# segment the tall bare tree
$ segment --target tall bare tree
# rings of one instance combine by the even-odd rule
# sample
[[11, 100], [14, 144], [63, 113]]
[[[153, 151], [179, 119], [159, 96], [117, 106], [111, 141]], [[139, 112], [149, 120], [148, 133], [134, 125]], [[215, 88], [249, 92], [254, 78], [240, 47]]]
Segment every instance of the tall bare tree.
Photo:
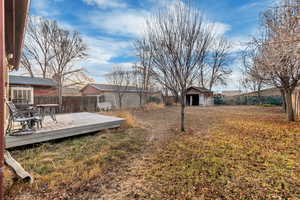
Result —
[[209, 27], [204, 22], [203, 17], [199, 11], [188, 3], [184, 4], [179, 0], [175, 5], [168, 9], [158, 11], [152, 18], [153, 19], [147, 21], [147, 25], [145, 37], [143, 39], [148, 44], [142, 47], [144, 52], [150, 52], [152, 56], [152, 72], [156, 81], [171, 91], [173, 91], [180, 95], [181, 105], [181, 110], [180, 114], [181, 118], [181, 130], [185, 132], [184, 120], [185, 122], [185, 108], [186, 104], [185, 99], [187, 89], [196, 79], [198, 77], [199, 69], [203, 64], [211, 42], [211, 35]]
[[51, 49], [51, 43], [53, 39], [55, 33], [59, 28], [56, 22], [51, 20], [38, 17], [30, 17], [27, 29], [25, 40], [24, 48], [21, 60], [21, 64], [23, 67], [29, 74], [32, 77], [41, 75], [44, 79], [45, 78], [49, 77], [50, 63], [55, 56], [54, 52]]
[[106, 78], [109, 83], [113, 85], [114, 85], [116, 93], [117, 93], [118, 97], [119, 108], [122, 109], [122, 103], [124, 95], [127, 93], [132, 80], [132, 72], [128, 70], [123, 69], [121, 66], [116, 65], [115, 67], [114, 65], [112, 72], [106, 74]]
[[83, 72], [84, 68], [79, 68], [75, 66], [76, 62], [80, 61], [86, 57], [86, 52], [87, 48], [82, 39], [79, 33], [75, 31], [70, 31], [59, 28], [54, 32], [54, 36], [51, 41], [51, 47], [55, 55], [53, 59], [50, 64], [51, 68], [52, 74], [54, 74], [55, 78], [58, 83], [58, 90], [59, 104], [62, 105], [62, 94], [64, 83], [70, 75], [75, 75]]
[[232, 71], [229, 66], [230, 62], [230, 54], [231, 46], [228, 40], [224, 37], [222, 37], [214, 40], [212, 46], [212, 52], [209, 58], [208, 64], [209, 68], [208, 73], [208, 80], [209, 78], [208, 85], [208, 90], [212, 90], [213, 86], [220, 84], [221, 85], [226, 85], [226, 81], [228, 77], [232, 72]]
[[[140, 62], [135, 66], [135, 69], [138, 74], [140, 74], [141, 82], [141, 86], [146, 93], [149, 89], [151, 82], [151, 68], [153, 59], [150, 46], [147, 42], [149, 42], [143, 38], [139, 40], [135, 40], [134, 44], [136, 52]], [[148, 48], [148, 51], [144, 51], [144, 48]]]
[[143, 106], [143, 100], [144, 102], [147, 98], [147, 94], [149, 93], [149, 85], [150, 79], [149, 82], [145, 79], [149, 79], [146, 77], [148, 76], [146, 72], [145, 74], [145, 68], [142, 66], [135, 65], [134, 67], [133, 65], [132, 76], [132, 85], [136, 87], [137, 92], [139, 96], [139, 102], [140, 106]]
[[258, 54], [257, 50], [250, 42], [247, 47], [242, 54], [242, 59], [243, 67], [241, 68], [242, 76], [240, 81], [242, 86], [246, 89], [255, 92], [257, 92], [259, 104], [260, 103], [262, 102], [261, 97], [261, 90], [269, 84], [266, 83], [268, 83], [265, 79], [265, 72], [261, 70], [260, 71], [260, 66], [258, 61], [257, 63]]
[[24, 52], [22, 56], [21, 63], [24, 68], [29, 74], [32, 77], [37, 76], [41, 76], [44, 78], [54, 78], [58, 83], [58, 90], [59, 104], [62, 105], [62, 91], [64, 86], [73, 86], [92, 81], [87, 75], [85, 68], [76, 67], [76, 62], [82, 60], [86, 55], [86, 47], [79, 33], [75, 31], [69, 31], [60, 27], [56, 21], [38, 17], [31, 17], [26, 34]]
[[207, 57], [204, 64], [200, 67], [199, 72], [198, 82], [199, 86], [212, 90], [213, 87], [217, 85], [226, 85], [227, 82], [226, 82], [229, 76], [232, 72], [231, 68], [230, 67], [231, 58], [230, 57], [231, 45], [227, 39], [223, 36], [220, 38], [215, 36], [211, 43], [210, 51], [206, 57]]
[[300, 79], [300, 64], [299, 59], [300, 45], [299, 47], [300, 36], [299, 31], [300, 23], [299, 19], [300, 15], [300, 2], [297, 0], [284, 0], [278, 6], [268, 9], [263, 15], [262, 20], [265, 31], [263, 37], [255, 39], [254, 42], [256, 44], [259, 54], [256, 61], [259, 63], [260, 69], [265, 75], [264, 79], [283, 91], [286, 102], [287, 117], [289, 121], [294, 121], [295, 119], [292, 103], [292, 94]]

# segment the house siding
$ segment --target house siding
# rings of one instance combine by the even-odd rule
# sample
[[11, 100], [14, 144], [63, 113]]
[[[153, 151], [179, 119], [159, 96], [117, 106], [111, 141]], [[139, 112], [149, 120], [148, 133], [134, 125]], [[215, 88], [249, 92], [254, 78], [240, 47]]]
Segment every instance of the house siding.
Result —
[[[94, 87], [90, 85], [87, 85], [86, 87], [81, 90], [81, 95], [84, 96], [88, 96], [103, 95], [104, 97], [104, 101], [106, 102], [110, 102], [112, 105], [114, 109], [120, 109], [120, 107], [118, 93], [114, 91], [103, 91], [99, 90]], [[125, 92], [122, 98], [122, 108], [128, 108], [139, 107], [140, 105], [140, 97], [138, 92], [134, 92], [130, 91], [131, 92]], [[150, 96], [155, 96], [161, 99], [162, 101], [161, 93], [155, 93], [152, 95], [147, 95]], [[146, 102], [146, 98], [143, 98], [142, 100], [142, 104], [143, 106]]]
[[55, 88], [39, 87], [33, 87], [34, 89], [34, 96], [57, 96], [58, 94], [56, 89]]
[[[124, 93], [122, 99], [122, 108], [129, 108], [136, 107], [140, 106], [140, 96], [137, 94], [139, 93]], [[119, 104], [119, 100], [118, 93], [114, 92], [103, 92], [104, 98], [106, 102], [110, 102], [112, 104], [113, 108], [119, 109], [120, 108]], [[146, 104], [145, 99], [143, 99], [142, 104]]]
[[33, 88], [33, 92], [34, 96], [57, 96], [57, 92], [56, 88], [53, 87], [39, 86], [22, 85], [18, 85], [10, 84], [9, 87], [29, 87]]
[[90, 95], [100, 95], [104, 92], [102, 92], [94, 87], [90, 85], [86, 86], [81, 92], [81, 93], [83, 96]]

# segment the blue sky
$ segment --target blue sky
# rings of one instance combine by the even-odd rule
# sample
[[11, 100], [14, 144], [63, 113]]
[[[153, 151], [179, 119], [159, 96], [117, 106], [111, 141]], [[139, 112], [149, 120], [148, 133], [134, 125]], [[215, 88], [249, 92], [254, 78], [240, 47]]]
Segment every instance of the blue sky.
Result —
[[[85, 61], [78, 64], [88, 70], [90, 75], [98, 82], [105, 82], [103, 75], [111, 70], [112, 66], [116, 64], [122, 65], [126, 67], [130, 66], [137, 60], [132, 47], [132, 41], [136, 39], [141, 35], [144, 25], [144, 19], [158, 8], [170, 6], [175, 0], [31, 0], [31, 14], [57, 20], [63, 27], [79, 31], [88, 46], [88, 57]], [[259, 26], [258, 21], [260, 13], [272, 4], [272, 0], [195, 0], [195, 4], [205, 15], [211, 23], [215, 23], [215, 27], [218, 33], [227, 36], [231, 42], [233, 47], [233, 55], [237, 55], [239, 51], [243, 48], [243, 44], [253, 35], [255, 34]], [[237, 59], [231, 64], [234, 71], [227, 87], [219, 87], [215, 89], [233, 89], [238, 87], [237, 81], [239, 76], [239, 59]]]

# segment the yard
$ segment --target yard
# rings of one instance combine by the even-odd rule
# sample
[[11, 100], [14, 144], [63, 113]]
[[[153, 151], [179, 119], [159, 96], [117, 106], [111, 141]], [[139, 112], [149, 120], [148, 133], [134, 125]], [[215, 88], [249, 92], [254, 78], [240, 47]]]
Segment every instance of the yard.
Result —
[[47, 143], [28, 149], [21, 149], [10, 152], [35, 178], [35, 183], [30, 186], [20, 183], [12, 185], [10, 173], [6, 169], [7, 190], [7, 198], [14, 199], [121, 199], [266, 199], [300, 199], [300, 156], [300, 122], [291, 123], [285, 122], [285, 116], [278, 107], [263, 107], [229, 106], [217, 107], [192, 107], [187, 109], [187, 124], [188, 130], [185, 134], [178, 132], [179, 108], [172, 107], [130, 111], [134, 118], [129, 117], [129, 125], [117, 130], [106, 131], [98, 134], [64, 140], [58, 143]]

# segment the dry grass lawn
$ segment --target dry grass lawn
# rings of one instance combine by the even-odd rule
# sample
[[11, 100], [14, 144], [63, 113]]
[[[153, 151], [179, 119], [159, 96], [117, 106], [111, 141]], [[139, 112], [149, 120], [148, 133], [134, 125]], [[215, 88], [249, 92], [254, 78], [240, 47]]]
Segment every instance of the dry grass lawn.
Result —
[[11, 173], [6, 169], [6, 188], [7, 198], [28, 199], [72, 199], [71, 197], [81, 191], [89, 190], [89, 182], [99, 177], [112, 167], [117, 165], [132, 154], [138, 153], [141, 149], [144, 142], [144, 135], [142, 129], [137, 128], [133, 128], [129, 130], [120, 130], [108, 131], [93, 135], [78, 137], [65, 140], [58, 143], [46, 143], [34, 148], [12, 151], [12, 156], [20, 162], [25, 169], [31, 173], [35, 180], [33, 184], [28, 187], [28, 184], [18, 183], [13, 184]]
[[[278, 108], [260, 110], [254, 107], [250, 108], [241, 107], [239, 108], [223, 108], [216, 116], [217, 122], [213, 126], [209, 127], [209, 133], [204, 136], [196, 132], [182, 135], [177, 140], [170, 142], [162, 149], [154, 155], [149, 168], [144, 172], [152, 183], [149, 194], [152, 199], [300, 199], [300, 162], [299, 158], [300, 146], [300, 129], [299, 122], [293, 123], [286, 122], [281, 114], [278, 114]], [[195, 109], [195, 111], [201, 112], [201, 109]], [[210, 110], [217, 112], [217, 109]]]
[[[47, 143], [34, 148], [13, 151], [12, 155], [35, 177], [36, 181], [32, 186], [27, 187], [22, 184], [15, 184], [10, 193], [12, 200], [14, 195], [19, 199], [116, 199], [122, 200], [131, 199], [184, 199], [188, 200], [207, 199], [300, 199], [300, 122], [289, 123], [285, 121], [285, 116], [277, 106], [268, 108], [262, 107], [230, 106], [201, 108], [195, 107], [187, 109], [187, 133], [178, 132], [179, 112], [179, 107], [158, 107], [154, 109], [150, 108], [122, 113], [109, 113], [126, 117], [129, 123], [122, 129], [104, 133], [66, 140], [58, 143]], [[7, 184], [11, 186], [11, 179], [7, 175]]]

